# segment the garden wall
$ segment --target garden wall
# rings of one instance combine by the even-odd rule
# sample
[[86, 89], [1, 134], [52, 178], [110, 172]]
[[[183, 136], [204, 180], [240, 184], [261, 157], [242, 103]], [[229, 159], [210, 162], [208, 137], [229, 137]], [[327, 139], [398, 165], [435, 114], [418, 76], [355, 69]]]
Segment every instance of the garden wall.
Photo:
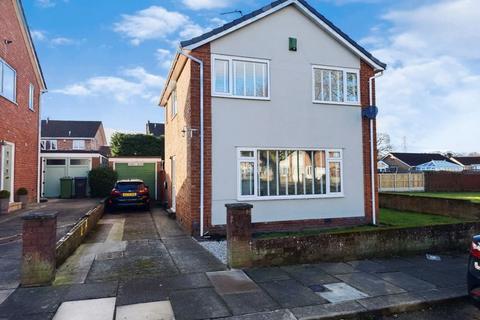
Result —
[[329, 234], [320, 234], [312, 236], [268, 239], [256, 239], [251, 242], [251, 266], [263, 266], [308, 263], [323, 261], [342, 261], [371, 258], [386, 257], [429, 252], [438, 252], [450, 250], [468, 250], [472, 236], [480, 232], [480, 223], [461, 223], [456, 224], [409, 228], [387, 229], [357, 232]]
[[402, 211], [407, 211], [440, 215], [458, 218], [475, 220], [480, 218], [480, 203], [475, 203], [468, 200], [454, 199], [448, 199], [433, 197], [427, 197], [403, 194], [385, 193], [379, 193], [379, 204], [381, 208], [392, 209]]
[[425, 191], [428, 192], [480, 192], [480, 173], [476, 172], [425, 172]]

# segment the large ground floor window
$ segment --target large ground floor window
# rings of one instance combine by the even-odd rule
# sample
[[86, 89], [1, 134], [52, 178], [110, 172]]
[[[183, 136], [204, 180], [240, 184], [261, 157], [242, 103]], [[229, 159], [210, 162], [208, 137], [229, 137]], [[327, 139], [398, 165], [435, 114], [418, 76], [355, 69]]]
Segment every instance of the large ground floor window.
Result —
[[308, 198], [335, 196], [343, 196], [343, 187], [342, 150], [336, 149], [286, 149], [241, 148], [237, 149], [238, 178], [238, 198], [243, 200], [250, 199]]

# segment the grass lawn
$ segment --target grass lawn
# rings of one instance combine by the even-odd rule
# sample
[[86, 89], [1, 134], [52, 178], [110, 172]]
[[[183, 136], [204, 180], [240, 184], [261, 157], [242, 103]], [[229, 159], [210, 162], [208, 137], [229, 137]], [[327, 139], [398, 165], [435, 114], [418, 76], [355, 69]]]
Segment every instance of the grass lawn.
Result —
[[415, 227], [456, 223], [465, 222], [465, 220], [444, 216], [418, 213], [408, 212], [386, 209], [380, 209], [379, 222], [379, 226], [366, 225], [362, 226], [334, 228], [329, 229], [307, 230], [295, 232], [279, 232], [263, 233], [255, 235], [256, 238], [272, 238], [296, 236], [304, 236], [313, 235], [321, 233], [334, 233], [357, 232], [395, 228]]
[[480, 203], [480, 192], [425, 192], [406, 192], [400, 194], [405, 194], [414, 196], [427, 197], [433, 197], [451, 199], [469, 200], [473, 202], [477, 202]]

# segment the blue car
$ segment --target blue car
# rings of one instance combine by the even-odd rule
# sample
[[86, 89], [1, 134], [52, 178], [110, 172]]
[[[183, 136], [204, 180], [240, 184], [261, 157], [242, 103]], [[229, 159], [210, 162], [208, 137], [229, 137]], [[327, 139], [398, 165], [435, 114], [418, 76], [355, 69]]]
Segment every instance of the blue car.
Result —
[[138, 179], [132, 179], [128, 180], [121, 180], [117, 181], [114, 187], [111, 192], [109, 197], [107, 201], [107, 209], [111, 210], [122, 207], [139, 207], [148, 210], [150, 207], [150, 201], [149, 188], [145, 185], [143, 181]]
[[470, 252], [468, 267], [468, 274], [467, 279], [468, 291], [470, 296], [475, 302], [480, 303], [480, 235], [478, 235], [473, 237]]

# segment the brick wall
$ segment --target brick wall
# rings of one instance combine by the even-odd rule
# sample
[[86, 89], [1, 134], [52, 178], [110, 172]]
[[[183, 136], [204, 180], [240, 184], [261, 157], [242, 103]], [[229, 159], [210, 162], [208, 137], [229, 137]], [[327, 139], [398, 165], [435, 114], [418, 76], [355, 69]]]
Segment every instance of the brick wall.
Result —
[[[12, 0], [2, 0], [0, 4], [0, 57], [16, 70], [17, 75], [16, 90], [16, 105], [0, 95], [0, 140], [4, 140], [15, 144], [14, 183], [14, 191], [21, 187], [27, 188], [29, 192], [29, 202], [37, 199], [38, 156], [39, 105], [41, 85], [38, 81], [28, 51], [18, 18]], [[35, 108], [33, 112], [28, 108], [29, 88], [30, 83], [34, 84], [35, 88], [34, 104]], [[12, 40], [11, 44], [7, 45], [3, 44], [4, 39]]]
[[[371, 171], [370, 132], [370, 120], [362, 117], [362, 140], [363, 144], [364, 182], [365, 215], [368, 223], [373, 221], [372, 215], [371, 178]], [[373, 76], [374, 72], [373, 68], [363, 61], [361, 61], [360, 72], [360, 87], [361, 103], [362, 107], [368, 107], [370, 103], [369, 101], [370, 97], [369, 88], [369, 78]], [[374, 143], [374, 159], [377, 159], [376, 140], [376, 120], [373, 121], [374, 129], [374, 135], [373, 139]], [[377, 222], [379, 209], [378, 200], [378, 186], [375, 184], [376, 193], [375, 191], [376, 212]], [[375, 83], [373, 83], [373, 102], [375, 105]], [[377, 176], [377, 164], [374, 160], [374, 168], [375, 175]], [[375, 182], [379, 180], [376, 177]]]
[[[64, 150], [68, 151], [69, 150], [73, 150], [73, 140], [75, 139], [58, 139], [57, 142], [57, 149], [60, 150]], [[85, 149], [83, 150], [98, 150], [98, 147], [95, 147], [93, 142], [91, 141], [93, 140], [85, 140]]]

